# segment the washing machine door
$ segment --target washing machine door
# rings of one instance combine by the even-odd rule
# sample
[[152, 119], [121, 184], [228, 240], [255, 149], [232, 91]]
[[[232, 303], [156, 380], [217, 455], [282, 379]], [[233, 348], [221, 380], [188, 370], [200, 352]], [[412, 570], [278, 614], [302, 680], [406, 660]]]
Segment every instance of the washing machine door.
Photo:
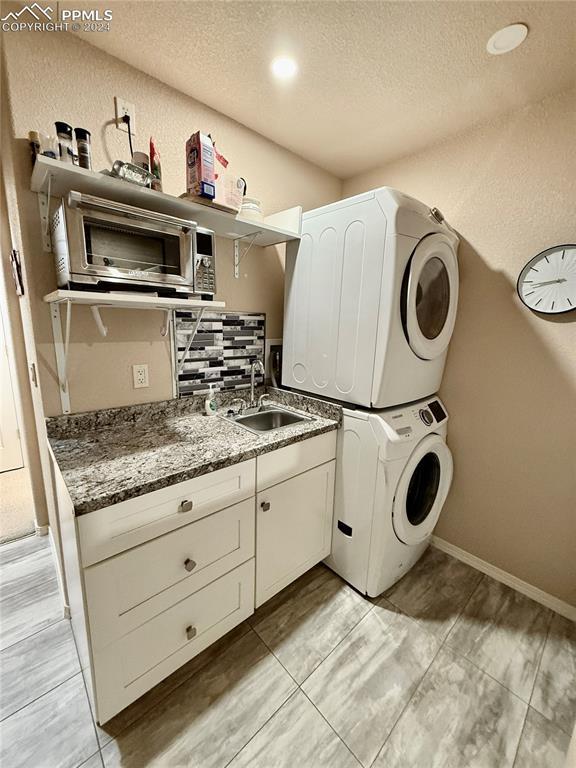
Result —
[[429, 537], [435, 526], [450, 488], [453, 472], [453, 462], [451, 453], [443, 438], [435, 434], [428, 434], [417, 446], [409, 458], [399, 479], [393, 504], [393, 526], [397, 537], [407, 545], [415, 545]]
[[417, 356], [426, 360], [432, 360], [442, 354], [448, 346], [454, 329], [458, 299], [458, 266], [456, 254], [453, 244], [447, 236], [441, 233], [437, 233], [426, 236], [418, 243], [408, 264], [404, 277], [402, 303], [402, 316], [405, 334], [410, 347]]

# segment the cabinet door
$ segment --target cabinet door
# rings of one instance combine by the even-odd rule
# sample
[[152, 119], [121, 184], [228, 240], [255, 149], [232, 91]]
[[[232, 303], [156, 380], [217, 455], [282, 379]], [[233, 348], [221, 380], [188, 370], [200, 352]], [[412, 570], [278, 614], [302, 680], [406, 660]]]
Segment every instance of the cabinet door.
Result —
[[262, 604], [330, 553], [335, 471], [335, 461], [330, 461], [265, 490], [257, 494], [256, 573], [256, 607]]

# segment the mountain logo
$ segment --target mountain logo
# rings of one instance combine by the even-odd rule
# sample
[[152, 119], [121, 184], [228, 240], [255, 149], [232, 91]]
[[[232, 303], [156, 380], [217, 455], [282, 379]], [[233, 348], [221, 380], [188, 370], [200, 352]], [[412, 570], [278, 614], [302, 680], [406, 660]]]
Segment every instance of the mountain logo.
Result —
[[54, 10], [50, 7], [44, 8], [35, 2], [33, 4], [24, 6], [19, 12], [10, 12], [4, 17], [0, 21], [4, 22], [12, 20], [17, 21], [23, 14], [27, 13], [33, 16], [39, 22], [48, 20], [51, 21], [51, 15]]

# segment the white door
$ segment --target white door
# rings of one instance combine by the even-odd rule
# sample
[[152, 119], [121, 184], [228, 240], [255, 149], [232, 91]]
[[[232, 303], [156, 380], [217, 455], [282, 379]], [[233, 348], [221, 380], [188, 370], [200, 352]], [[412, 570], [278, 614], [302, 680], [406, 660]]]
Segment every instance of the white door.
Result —
[[302, 238], [296, 255], [287, 250], [283, 370], [283, 385], [337, 400], [366, 405], [370, 404], [386, 230], [386, 219], [376, 199], [372, 196], [358, 202], [332, 206], [326, 211], [304, 216]]
[[334, 491], [335, 461], [331, 461], [258, 493], [256, 500], [256, 608], [330, 554]]
[[417, 446], [409, 458], [399, 479], [393, 503], [393, 525], [396, 535], [405, 545], [416, 545], [430, 536], [437, 522], [451, 485], [453, 470], [453, 462], [451, 453], [443, 438], [436, 434], [428, 434]]
[[0, 321], [1, 334], [0, 343], [1, 347], [0, 352], [1, 361], [0, 382], [0, 471], [14, 470], [23, 466], [22, 450], [18, 425], [12, 380], [5, 335], [5, 330], [1, 314]]
[[448, 346], [454, 329], [458, 299], [458, 268], [457, 259], [453, 244], [445, 234], [436, 233], [423, 238], [416, 247], [409, 262], [403, 288], [403, 318], [406, 337], [414, 353], [423, 360], [431, 360], [442, 354]]

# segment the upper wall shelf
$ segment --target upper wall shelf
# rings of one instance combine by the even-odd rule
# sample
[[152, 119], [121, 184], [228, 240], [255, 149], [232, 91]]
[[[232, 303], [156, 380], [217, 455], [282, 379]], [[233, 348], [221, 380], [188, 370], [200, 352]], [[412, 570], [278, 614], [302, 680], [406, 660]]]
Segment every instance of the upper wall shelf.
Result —
[[260, 221], [244, 220], [224, 211], [146, 188], [109, 176], [40, 155], [36, 158], [31, 181], [31, 191], [62, 197], [72, 190], [82, 193], [112, 199], [119, 202], [189, 220], [196, 221], [200, 225], [213, 230], [217, 236], [234, 240], [250, 238], [250, 245], [269, 246], [300, 239], [301, 208], [297, 207], [275, 214]]
[[149, 296], [144, 293], [105, 293], [93, 291], [84, 291], [60, 289], [44, 296], [44, 302], [51, 304], [60, 304], [68, 302], [93, 306], [144, 309], [154, 309], [166, 311], [171, 311], [177, 309], [194, 311], [200, 309], [220, 309], [225, 307], [225, 302], [208, 300], [168, 298]]

